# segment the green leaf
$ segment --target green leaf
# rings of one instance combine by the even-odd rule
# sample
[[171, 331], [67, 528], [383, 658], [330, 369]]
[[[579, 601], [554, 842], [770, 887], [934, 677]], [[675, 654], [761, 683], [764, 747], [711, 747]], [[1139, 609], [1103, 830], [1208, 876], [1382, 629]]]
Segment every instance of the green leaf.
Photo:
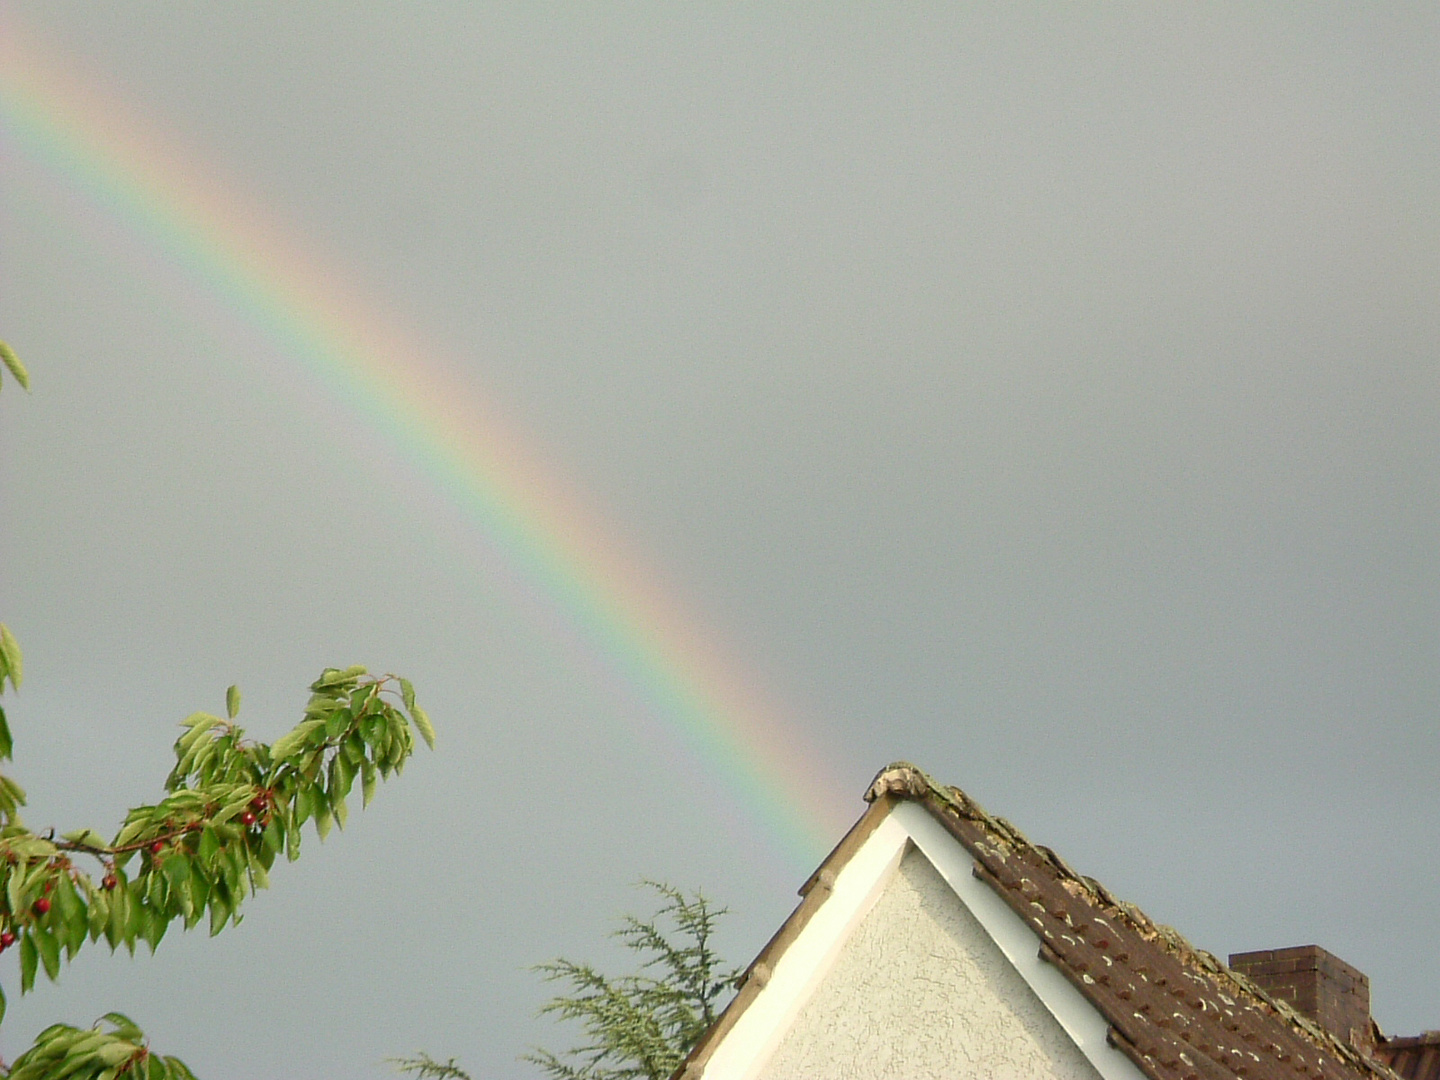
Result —
[[93, 894], [90, 899], [87, 911], [88, 930], [91, 941], [96, 941], [106, 929], [109, 923], [110, 905], [105, 892], [101, 891]]
[[208, 904], [211, 885], [210, 881], [192, 867], [192, 872], [189, 884], [189, 891], [192, 901], [194, 911], [187, 914], [187, 929], [193, 925], [198, 916]]
[[230, 907], [217, 891], [212, 891], [209, 907], [210, 913], [210, 936], [215, 936], [223, 929], [232, 912]]
[[0, 360], [23, 389], [29, 390], [29, 379], [27, 371], [13, 350], [7, 343], [0, 341]]
[[88, 924], [88, 913], [67, 873], [58, 877], [54, 891], [55, 908], [60, 920], [56, 932], [64, 947], [68, 958], [72, 959], [85, 940]]
[[211, 863], [220, 850], [221, 844], [215, 829], [210, 825], [206, 825], [202, 830], [198, 846], [198, 854], [201, 861], [207, 865]]
[[23, 864], [11, 868], [6, 876], [6, 897], [10, 912], [21, 912], [25, 907], [24, 898], [25, 873]]
[[297, 860], [300, 854], [301, 834], [301, 822], [297, 820], [290, 827], [285, 830], [286, 849], [285, 853], [288, 861], [293, 862]]
[[363, 737], [358, 730], [351, 733], [341, 745], [340, 751], [350, 765], [357, 765], [366, 759], [366, 745]]
[[108, 845], [104, 838], [93, 830], [87, 828], [63, 834], [63, 839], [73, 843], [103, 851]]
[[21, 936], [20, 947], [21, 985], [22, 995], [29, 992], [33, 987], [39, 959], [38, 951], [31, 933], [26, 932]]
[[143, 810], [147, 812], [153, 808], [144, 807], [132, 812], [116, 837], [113, 843], [113, 847], [123, 847], [128, 845], [139, 838], [149, 825], [148, 813], [142, 813]]
[[237, 685], [232, 685], [227, 689], [226, 696], [227, 713], [230, 720], [237, 718], [241, 701], [241, 695]]
[[343, 670], [331, 668], [325, 669], [320, 679], [312, 685], [312, 690], [317, 691], [339, 687], [347, 686], [354, 683], [360, 676], [366, 674], [366, 668], [362, 665], [356, 665]]
[[297, 828], [307, 820], [313, 812], [314, 804], [313, 788], [307, 785], [299, 788], [295, 795], [294, 802], [294, 822]]
[[331, 797], [332, 807], [336, 823], [343, 831], [348, 821], [348, 809], [344, 795], [336, 795]]
[[0, 654], [3, 658], [8, 671], [8, 676], [13, 688], [19, 690], [23, 678], [23, 662], [18, 643], [8, 628], [4, 624], [0, 624]]
[[191, 714], [182, 721], [180, 725], [188, 730], [177, 739], [178, 744], [187, 748], [195, 743], [206, 731], [223, 722], [219, 717], [202, 710]]
[[244, 884], [248, 860], [248, 852], [243, 844], [233, 844], [225, 850], [226, 860], [226, 870], [225, 879], [234, 897], [237, 909], [244, 894]]
[[136, 1053], [138, 1048], [131, 1044], [124, 1041], [114, 1041], [101, 1048], [93, 1056], [106, 1066], [117, 1066], [133, 1057]]
[[154, 872], [136, 880], [143, 888], [143, 899], [152, 908], [164, 906], [167, 900], [168, 884], [162, 869], [160, 872]]
[[368, 711], [368, 706], [378, 693], [378, 684], [372, 682], [358, 687], [352, 691], [349, 698], [351, 711], [358, 716]]
[[413, 686], [409, 680], [403, 677], [399, 679], [402, 695], [402, 700], [407, 711], [413, 711], [414, 707], [415, 695]]
[[172, 893], [188, 886], [190, 875], [189, 859], [177, 850], [168, 855], [163, 861], [163, 872], [170, 885]]
[[122, 928], [121, 939], [129, 954], [133, 956], [135, 951], [135, 945], [144, 922], [144, 911], [137, 897], [132, 894], [127, 901], [125, 909], [126, 917]]
[[422, 708], [416, 706], [410, 710], [412, 719], [428, 747], [433, 750], [436, 737], [435, 731], [428, 716]]
[[12, 758], [13, 752], [13, 740], [8, 725], [3, 708], [0, 708], [0, 759], [8, 760]]
[[212, 821], [217, 825], [224, 824], [247, 810], [252, 797], [249, 791], [245, 791], [240, 796], [224, 806], [212, 816]]
[[130, 898], [128, 889], [123, 881], [109, 894], [109, 914], [105, 930], [105, 934], [112, 951], [124, 940], [129, 917], [129, 906]]
[[166, 785], [172, 790], [186, 777], [204, 764], [215, 753], [211, 740], [205, 740], [206, 733], [224, 722], [217, 717], [203, 712], [196, 712], [181, 723], [188, 730], [177, 739], [175, 745], [177, 764]]
[[250, 871], [253, 875], [254, 883], [256, 889], [269, 889], [270, 883], [267, 871], [263, 862], [258, 858], [252, 857], [250, 861]]
[[118, 1037], [133, 1042], [138, 1042], [144, 1038], [144, 1034], [137, 1024], [125, 1014], [113, 1011], [105, 1014], [100, 1018], [104, 1021], [109, 1023], [117, 1030], [113, 1033]]
[[26, 804], [26, 796], [24, 790], [19, 784], [9, 777], [0, 776], [0, 798], [4, 799], [8, 805], [18, 807]]
[[170, 921], [157, 911], [151, 909], [146, 911], [146, 925], [142, 928], [140, 936], [146, 941], [153, 956], [168, 927]]
[[275, 742], [271, 748], [271, 761], [277, 763], [290, 757], [294, 751], [302, 746], [312, 732], [325, 728], [325, 719], [314, 719], [302, 722], [288, 733]]
[[60, 943], [54, 933], [48, 927], [36, 927], [34, 934], [44, 968], [48, 977], [53, 981], [58, 979], [60, 967]]
[[329, 792], [333, 803], [337, 796], [342, 799], [348, 795], [352, 787], [354, 776], [354, 767], [346, 756], [338, 753], [332, 760]]

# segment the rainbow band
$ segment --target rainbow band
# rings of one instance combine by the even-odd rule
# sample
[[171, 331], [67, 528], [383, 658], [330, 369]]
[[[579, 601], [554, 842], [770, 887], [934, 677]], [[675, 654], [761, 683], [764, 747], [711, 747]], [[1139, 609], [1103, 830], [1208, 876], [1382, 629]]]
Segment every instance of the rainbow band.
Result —
[[541, 474], [519, 438], [492, 416], [464, 404], [474, 389], [449, 381], [415, 343], [373, 318], [380, 305], [363, 304], [327, 285], [336, 278], [307, 259], [252, 211], [151, 138], [108, 96], [86, 88], [10, 20], [0, 25], [0, 153], [21, 152], [151, 246], [261, 331], [274, 346], [395, 447], [412, 466], [558, 607], [604, 662], [729, 791], [789, 858], [808, 869], [849, 817], [831, 785], [818, 781], [816, 762], [798, 748], [799, 735], [751, 698], [690, 627], [613, 549], [550, 478]]

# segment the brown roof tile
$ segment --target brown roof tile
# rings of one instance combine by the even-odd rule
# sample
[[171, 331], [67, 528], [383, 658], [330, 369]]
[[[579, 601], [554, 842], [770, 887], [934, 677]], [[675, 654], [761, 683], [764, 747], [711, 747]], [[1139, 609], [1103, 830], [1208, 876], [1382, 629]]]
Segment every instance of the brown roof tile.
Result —
[[1409, 1080], [1440, 1080], [1440, 1031], [1428, 1031], [1417, 1037], [1384, 1039], [1376, 1046], [1376, 1054], [1388, 1063], [1395, 1073]]
[[[1049, 849], [1033, 844], [1011, 824], [989, 814], [957, 788], [940, 785], [914, 766], [900, 762], [879, 773], [866, 799], [905, 798], [921, 801], [975, 859], [975, 875], [985, 881], [1040, 934], [1044, 954], [1111, 1023], [1110, 1040], [1154, 1080], [1217, 1080], [1239, 1076], [1251, 1080], [1395, 1080], [1385, 1062], [1345, 1044], [1169, 928], [1153, 922], [1136, 907], [1117, 899], [1096, 881], [1076, 873]], [[1437, 1074], [1405, 1073], [1414, 1080], [1440, 1080]]]

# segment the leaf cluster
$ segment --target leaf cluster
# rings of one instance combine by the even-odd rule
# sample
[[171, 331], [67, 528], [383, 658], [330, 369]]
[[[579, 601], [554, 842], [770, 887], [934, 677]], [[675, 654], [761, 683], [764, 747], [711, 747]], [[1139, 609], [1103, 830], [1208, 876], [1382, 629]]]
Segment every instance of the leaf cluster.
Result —
[[613, 935], [643, 958], [638, 974], [610, 978], [588, 964], [562, 959], [536, 967], [546, 980], [570, 983], [571, 992], [553, 998], [540, 1012], [580, 1023], [587, 1042], [560, 1056], [542, 1048], [527, 1057], [554, 1080], [666, 1080], [716, 1018], [725, 999], [733, 991], [738, 971], [727, 967], [711, 946], [717, 921], [728, 909], [714, 907], [699, 890], [689, 895], [667, 884], [645, 881], [664, 900], [653, 918], [644, 921], [628, 914]]
[[[90, 829], [40, 835], [26, 827], [19, 815], [26, 793], [10, 778], [0, 774], [0, 951], [19, 945], [22, 994], [32, 989], [39, 968], [55, 981], [62, 965], [86, 943], [105, 939], [112, 952], [122, 945], [133, 954], [137, 940], [154, 949], [177, 919], [189, 930], [208, 913], [210, 934], [240, 921], [242, 901], [269, 884], [269, 872], [280, 855], [292, 862], [299, 856], [302, 826], [312, 819], [320, 839], [348, 819], [347, 801], [358, 778], [367, 805], [380, 781], [401, 770], [414, 749], [414, 730], [433, 749], [435, 733], [408, 680], [355, 667], [325, 669], [313, 684], [301, 724], [271, 745], [247, 740], [236, 722], [241, 696], [234, 685], [226, 693], [226, 718], [198, 712], [187, 719], [174, 747], [176, 760], [159, 803], [131, 809], [113, 840]], [[152, 1054], [141, 1030], [123, 1014], [109, 1013], [88, 1030], [57, 1023], [44, 1030], [8, 1070], [0, 1063], [3, 1080], [196, 1080], [180, 1059]], [[23, 676], [22, 654], [10, 630], [0, 623], [0, 689], [19, 690]], [[29, 374], [12, 349], [0, 340], [0, 365], [27, 391]], [[10, 760], [14, 746], [5, 714], [0, 708], [0, 760]], [[100, 883], [74, 862], [79, 857], [99, 863]], [[0, 992], [0, 1020], [5, 1014], [5, 997]]]
[[458, 1066], [454, 1058], [441, 1063], [422, 1051], [414, 1056], [392, 1058], [386, 1059], [396, 1065], [398, 1072], [435, 1080], [472, 1080], [471, 1075]]
[[[326, 669], [313, 684], [302, 722], [272, 745], [247, 740], [237, 723], [240, 694], [234, 686], [226, 694], [226, 718], [199, 712], [186, 719], [174, 747], [176, 763], [164, 785], [168, 794], [155, 804], [133, 808], [110, 841], [92, 829], [38, 835], [18, 816], [25, 794], [9, 777], [0, 777], [0, 951], [19, 946], [21, 992], [30, 991], [41, 968], [52, 981], [84, 944], [104, 939], [112, 951], [144, 941], [152, 952], [176, 920], [189, 930], [207, 915], [211, 935], [240, 921], [243, 900], [269, 885], [269, 873], [280, 855], [293, 862], [300, 852], [302, 826], [311, 820], [321, 839], [348, 819], [347, 802], [357, 779], [367, 805], [381, 780], [401, 771], [414, 748], [416, 731], [432, 747], [435, 733], [408, 680], [372, 674], [358, 667]], [[132, 1076], [184, 1080], [191, 1075], [176, 1059], [156, 1057], [141, 1045], [138, 1029], [119, 1014], [106, 1016], [113, 1030], [50, 1027], [4, 1077], [15, 1080]], [[23, 670], [19, 649], [9, 631], [0, 625], [0, 686], [19, 687]], [[9, 729], [0, 713], [0, 759], [12, 756]], [[76, 864], [80, 858], [98, 862], [99, 880]], [[0, 992], [0, 1019], [6, 1009]]]
[[189, 1068], [177, 1058], [152, 1054], [141, 1030], [123, 1014], [111, 1012], [90, 1028], [84, 1029], [57, 1023], [39, 1033], [33, 1046], [17, 1059], [6, 1076], [10, 1080], [115, 1080], [123, 1077], [138, 1080], [196, 1080]]

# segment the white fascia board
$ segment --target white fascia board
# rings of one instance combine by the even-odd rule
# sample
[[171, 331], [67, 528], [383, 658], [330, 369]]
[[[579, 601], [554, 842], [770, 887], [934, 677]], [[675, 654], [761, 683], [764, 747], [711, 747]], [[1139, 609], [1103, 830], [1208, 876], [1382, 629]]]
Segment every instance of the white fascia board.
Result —
[[837, 874], [830, 896], [819, 906], [801, 932], [776, 961], [768, 981], [716, 1047], [701, 1073], [705, 1080], [750, 1080], [760, 1071], [859, 923], [876, 903], [903, 856], [910, 835], [892, 812], [883, 820]]
[[904, 800], [895, 806], [838, 873], [831, 893], [776, 962], [766, 984], [713, 1051], [701, 1074], [706, 1080], [754, 1080], [855, 929], [878, 900], [911, 841], [924, 854], [1104, 1080], [1147, 1080], [1133, 1062], [1107, 1042], [1108, 1022], [1053, 965], [1039, 958], [1039, 935], [987, 885], [973, 875], [973, 856], [920, 804]]

